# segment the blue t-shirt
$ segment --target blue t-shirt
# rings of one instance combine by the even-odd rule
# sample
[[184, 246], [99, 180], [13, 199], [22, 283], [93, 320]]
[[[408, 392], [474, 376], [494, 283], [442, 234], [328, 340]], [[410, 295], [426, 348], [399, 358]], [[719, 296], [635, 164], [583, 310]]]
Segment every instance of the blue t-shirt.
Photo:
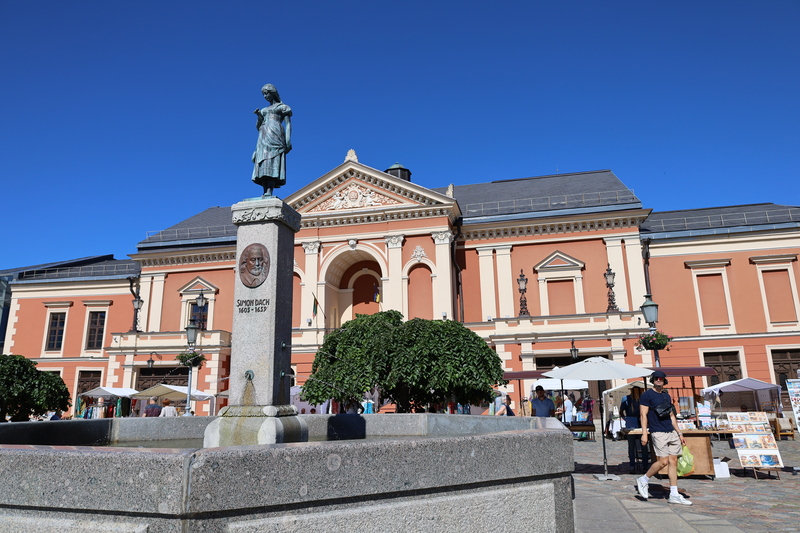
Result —
[[555, 411], [555, 405], [553, 401], [549, 398], [545, 397], [543, 400], [539, 400], [537, 396], [531, 400], [533, 416], [544, 417], [551, 417], [551, 411]]
[[652, 389], [648, 389], [640, 396], [640, 406], [645, 406], [649, 407], [647, 418], [649, 432], [672, 432], [674, 429], [670, 418], [661, 421], [656, 414], [655, 407], [669, 401], [671, 405], [671, 399], [669, 395], [666, 391], [659, 393]]

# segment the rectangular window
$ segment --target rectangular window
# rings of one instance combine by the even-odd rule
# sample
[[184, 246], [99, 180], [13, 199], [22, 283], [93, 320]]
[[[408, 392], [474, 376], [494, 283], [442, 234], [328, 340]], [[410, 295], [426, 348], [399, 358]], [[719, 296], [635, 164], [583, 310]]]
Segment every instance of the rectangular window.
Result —
[[722, 352], [710, 353], [703, 354], [705, 366], [713, 368], [717, 374], [716, 376], [710, 376], [708, 380], [709, 387], [723, 382], [737, 380], [742, 378], [741, 365], [739, 356], [739, 352]]
[[549, 310], [549, 315], [571, 315], [576, 314], [576, 309], [574, 285], [574, 280], [547, 280], [547, 287]]
[[102, 350], [106, 312], [104, 311], [93, 311], [89, 313], [89, 319], [87, 335], [86, 350]]
[[792, 289], [788, 270], [763, 270], [762, 276], [769, 313], [769, 318], [770, 322], [797, 322], [797, 317], [796, 310], [794, 305]]
[[195, 303], [191, 303], [190, 319], [194, 319], [197, 327], [202, 331], [206, 330], [208, 313], [208, 303], [202, 307], [197, 306]]
[[47, 351], [60, 351], [62, 347], [66, 317], [66, 313], [51, 313], [48, 329], [46, 348]]
[[697, 275], [697, 284], [699, 293], [703, 325], [707, 327], [712, 326], [726, 326], [730, 325], [730, 321], [727, 308], [724, 288], [723, 279], [721, 274]]

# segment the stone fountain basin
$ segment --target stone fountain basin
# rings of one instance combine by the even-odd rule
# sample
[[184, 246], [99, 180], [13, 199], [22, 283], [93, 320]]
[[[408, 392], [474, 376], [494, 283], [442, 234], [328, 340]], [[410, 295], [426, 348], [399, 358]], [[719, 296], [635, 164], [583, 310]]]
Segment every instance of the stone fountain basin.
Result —
[[[394, 414], [386, 415], [304, 415], [311, 438], [348, 439], [317, 442], [197, 449], [112, 447], [127, 440], [200, 437], [212, 417], [188, 417], [180, 419], [126, 419], [2, 424], [0, 442], [14, 442], [13, 434], [48, 434], [48, 444], [0, 444], [0, 531], [123, 531], [127, 532], [212, 531], [475, 531], [499, 528], [565, 532], [574, 530], [571, 475], [574, 465], [571, 433], [554, 419], [457, 415]], [[76, 445], [82, 433], [95, 444], [104, 426], [110, 447]]]

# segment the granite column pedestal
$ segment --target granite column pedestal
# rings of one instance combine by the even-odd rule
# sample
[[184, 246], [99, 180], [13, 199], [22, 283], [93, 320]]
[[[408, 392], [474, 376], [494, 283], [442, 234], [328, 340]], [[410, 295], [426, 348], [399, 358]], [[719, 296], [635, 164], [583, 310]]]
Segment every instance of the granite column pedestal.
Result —
[[305, 422], [298, 418], [296, 408], [290, 405], [291, 363], [291, 335], [294, 233], [299, 230], [300, 215], [277, 197], [241, 201], [232, 207], [233, 222], [237, 227], [237, 264], [235, 276], [229, 405], [221, 410], [218, 418], [207, 427], [204, 436], [204, 447], [282, 443], [308, 441], [308, 432]]

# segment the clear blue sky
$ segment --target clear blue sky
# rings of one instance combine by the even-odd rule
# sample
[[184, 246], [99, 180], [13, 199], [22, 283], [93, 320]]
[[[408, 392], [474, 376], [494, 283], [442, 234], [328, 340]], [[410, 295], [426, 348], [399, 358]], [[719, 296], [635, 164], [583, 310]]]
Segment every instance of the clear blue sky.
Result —
[[399, 161], [413, 172], [412, 181], [430, 187], [610, 168], [650, 207], [663, 210], [765, 202], [800, 205], [800, 4], [797, 0], [641, 2], [589, 1], [448, 2], [318, 1], [43, 1], [3, 0], [0, 4], [0, 171], [2, 218], [0, 269], [109, 253], [121, 259], [136, 251], [137, 242], [210, 206], [227, 206], [260, 192], [250, 181], [256, 133], [252, 110], [263, 105], [259, 87], [272, 82], [293, 111], [293, 150], [288, 159], [288, 185], [277, 192], [283, 198], [341, 163], [348, 149], [355, 149], [362, 163], [382, 170]]

